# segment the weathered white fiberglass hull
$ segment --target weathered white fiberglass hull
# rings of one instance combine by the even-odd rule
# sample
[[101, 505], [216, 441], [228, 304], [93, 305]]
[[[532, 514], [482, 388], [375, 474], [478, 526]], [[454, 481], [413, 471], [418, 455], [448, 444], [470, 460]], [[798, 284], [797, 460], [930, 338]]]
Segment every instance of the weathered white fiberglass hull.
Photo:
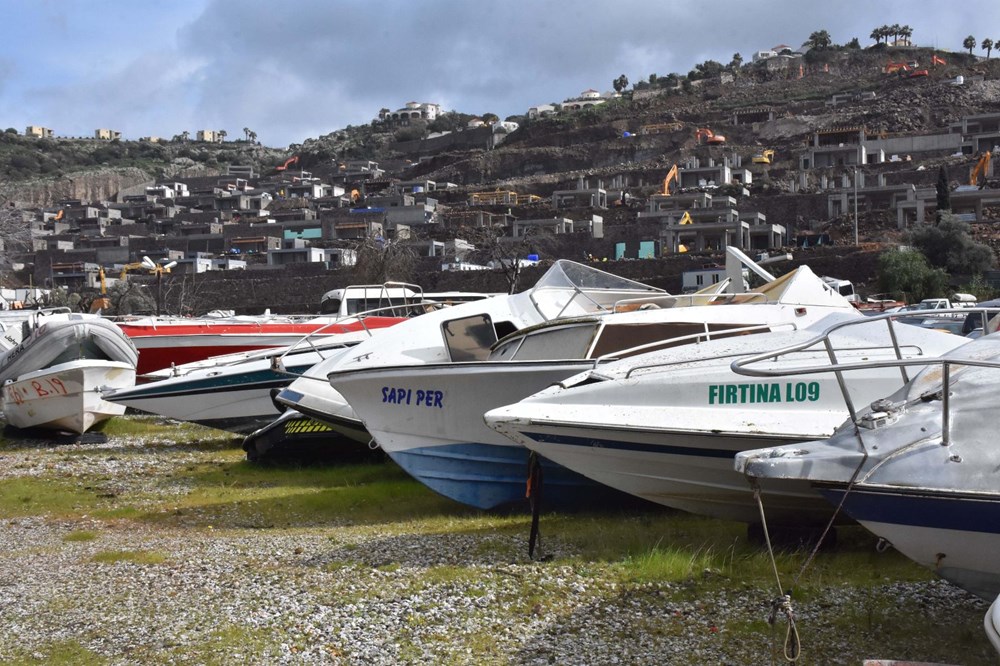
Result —
[[946, 389], [943, 363], [931, 363], [900, 391], [889, 392], [860, 415], [856, 424], [847, 419], [831, 438], [798, 445], [742, 452], [736, 459], [737, 469], [753, 476], [774, 481], [812, 482], [828, 500], [909, 558], [984, 599], [994, 599], [1000, 592], [1000, 453], [996, 437], [997, 381], [1000, 377], [1000, 335], [992, 334], [971, 342], [945, 355], [949, 370]]
[[[486, 421], [503, 434], [561, 465], [611, 487], [666, 506], [722, 518], [751, 522], [759, 521], [759, 513], [748, 478], [733, 469], [734, 455], [743, 450], [829, 437], [848, 414], [834, 374], [830, 373], [758, 381], [736, 374], [729, 366], [737, 358], [814, 337], [826, 327], [820, 322], [818, 330], [765, 334], [693, 345], [683, 349], [640, 356], [567, 380], [515, 404], [487, 412]], [[762, 495], [769, 521], [786, 522], [827, 519], [832, 509], [805, 482], [796, 484], [761, 483]], [[854, 371], [847, 379], [855, 404], [864, 404], [899, 389], [902, 382], [898, 370], [875, 369]], [[904, 337], [925, 354], [945, 351], [965, 341], [956, 336], [908, 327]], [[841, 351], [841, 361], [875, 359], [887, 353], [870, 347], [871, 340], [861, 337], [851, 342], [859, 351]], [[799, 354], [789, 366], [829, 363], [825, 351]]]
[[135, 366], [128, 363], [88, 359], [68, 362], [21, 376], [18, 380], [7, 383], [3, 388], [3, 404], [4, 416], [10, 425], [20, 428], [41, 428], [82, 434], [95, 425], [111, 417], [123, 414], [126, 406], [108, 402], [102, 398], [102, 390], [129, 387], [135, 382]]

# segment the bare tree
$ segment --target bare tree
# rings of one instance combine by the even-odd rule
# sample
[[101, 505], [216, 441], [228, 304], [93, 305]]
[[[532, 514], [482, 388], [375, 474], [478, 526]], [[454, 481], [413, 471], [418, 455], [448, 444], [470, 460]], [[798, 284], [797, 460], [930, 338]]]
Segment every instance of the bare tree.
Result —
[[405, 282], [411, 280], [416, 266], [416, 257], [413, 250], [400, 243], [385, 238], [380, 234], [367, 237], [356, 246], [357, 261], [353, 271], [357, 280], [366, 284], [379, 284], [389, 281]]
[[0, 197], [0, 270], [9, 270], [13, 262], [13, 258], [18, 254], [30, 251], [32, 237], [30, 223], [25, 217], [22, 211], [17, 208], [12, 202]]
[[504, 276], [510, 294], [516, 293], [524, 259], [531, 253], [537, 253], [542, 245], [546, 245], [550, 235], [538, 232], [533, 228], [529, 228], [523, 237], [516, 238], [505, 235], [505, 228], [500, 226], [477, 228], [464, 235], [474, 244], [476, 249], [471, 255], [476, 262], [491, 265], [494, 271], [500, 273]]

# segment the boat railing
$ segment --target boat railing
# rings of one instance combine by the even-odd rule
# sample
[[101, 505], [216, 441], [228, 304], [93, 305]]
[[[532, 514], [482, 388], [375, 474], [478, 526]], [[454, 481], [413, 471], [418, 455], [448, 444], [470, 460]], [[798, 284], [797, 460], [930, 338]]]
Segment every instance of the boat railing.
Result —
[[729, 292], [722, 292], [718, 293], [697, 293], [673, 295], [665, 294], [643, 297], [624, 299], [615, 302], [613, 312], [626, 312], [635, 310], [729, 304], [734, 302], [743, 303], [753, 303], [768, 302], [768, 296], [760, 292], [745, 292], [741, 293]]
[[[933, 357], [904, 357], [903, 349], [915, 348], [918, 354], [923, 354], [923, 350], [916, 345], [900, 345], [896, 330], [897, 320], [907, 318], [912, 313], [902, 312], [878, 315], [835, 324], [816, 337], [802, 343], [735, 360], [730, 366], [733, 371], [741, 375], [757, 377], [771, 377], [810, 374], [835, 373], [838, 385], [861, 445], [858, 414], [844, 378], [846, 372], [884, 368], [899, 368], [903, 386], [911, 381], [907, 369], [913, 367], [925, 368], [932, 365], [941, 364], [942, 444], [947, 445], [950, 440], [949, 426], [950, 416], [949, 412], [951, 373], [953, 366], [971, 366], [991, 368], [1000, 368], [1000, 361], [950, 357], [946, 354]], [[850, 327], [872, 323], [885, 320], [895, 355], [894, 359], [840, 362], [831, 339], [833, 334]], [[755, 367], [763, 363], [775, 361], [790, 354], [798, 353], [814, 347], [826, 349], [830, 365], [816, 366], [784, 367], [778, 369]], [[943, 314], [984, 311], [988, 308], [957, 308], [936, 311]]]
[[[749, 325], [735, 328], [720, 328], [712, 330], [712, 324], [702, 322], [703, 330], [693, 333], [671, 337], [627, 348], [616, 350], [592, 359], [595, 370], [600, 364], [616, 361], [628, 356], [633, 356], [638, 354], [663, 348], [710, 341], [730, 337], [785, 330], [793, 331], [797, 328], [794, 323], [766, 324]], [[627, 379], [635, 369], [647, 369], [651, 367], [657, 367], [661, 364], [650, 364], [631, 368], [626, 374]]]
[[[284, 359], [288, 354], [302, 351], [307, 348], [317, 353], [321, 358], [325, 358], [324, 353], [325, 345], [317, 344], [317, 339], [325, 337], [331, 327], [340, 327], [355, 321], [360, 324], [361, 330], [370, 338], [374, 330], [369, 328], [367, 319], [371, 317], [390, 317], [415, 316], [449, 306], [436, 301], [428, 301], [424, 299], [422, 290], [419, 286], [406, 283], [388, 282], [385, 287], [392, 288], [404, 287], [414, 290], [414, 295], [406, 298], [413, 300], [405, 303], [396, 303], [337, 318], [301, 338], [282, 350], [281, 354], [275, 354], [271, 359], [272, 370], [284, 374], [291, 374], [284, 368]], [[341, 347], [337, 344], [333, 349]]]

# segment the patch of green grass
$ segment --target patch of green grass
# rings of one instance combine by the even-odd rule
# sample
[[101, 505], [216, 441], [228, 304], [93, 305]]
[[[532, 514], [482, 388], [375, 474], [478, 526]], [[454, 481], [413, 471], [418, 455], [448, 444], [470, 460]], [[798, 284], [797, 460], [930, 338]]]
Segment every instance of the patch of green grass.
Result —
[[163, 563], [167, 560], [167, 556], [162, 553], [154, 551], [137, 550], [135, 551], [102, 551], [92, 556], [91, 561], [98, 563], [107, 563], [112, 564], [122, 562], [126, 562], [145, 565], [154, 565]]
[[145, 519], [153, 521], [177, 521], [186, 525], [241, 528], [250, 527], [303, 527], [332, 524], [380, 524], [430, 515], [470, 513], [467, 509], [440, 497], [407, 476], [396, 466], [387, 464], [310, 468], [268, 468], [240, 462], [200, 467], [189, 477], [193, 488], [184, 496], [170, 501], [171, 511], [147, 512]]
[[12, 657], [11, 661], [5, 662], [14, 666], [23, 666], [41, 664], [48, 666], [95, 666], [110, 663], [107, 659], [89, 650], [77, 641], [71, 640], [62, 640], [45, 644], [29, 650], [25, 649]]
[[710, 549], [692, 551], [678, 548], [657, 549], [639, 555], [627, 557], [622, 564], [623, 577], [629, 582], [668, 582], [686, 580], [706, 570], [712, 570], [719, 560]]
[[68, 533], [63, 538], [63, 542], [87, 542], [95, 540], [98, 538], [98, 533], [93, 531], [85, 530], [77, 530]]
[[109, 437], [141, 437], [151, 442], [166, 441], [172, 444], [197, 444], [214, 448], [239, 446], [241, 439], [231, 433], [186, 422], [175, 422], [160, 417], [134, 415], [129, 417], [110, 419], [101, 430]]
[[234, 663], [272, 663], [277, 660], [275, 638], [272, 632], [234, 624], [221, 624], [208, 633], [202, 641], [159, 649], [149, 655], [147, 661], [155, 663], [195, 663], [207, 666], [224, 666]]
[[78, 484], [57, 479], [34, 477], [8, 478], [0, 482], [0, 518], [46, 515], [62, 517], [88, 511], [107, 503], [92, 489], [88, 489]]

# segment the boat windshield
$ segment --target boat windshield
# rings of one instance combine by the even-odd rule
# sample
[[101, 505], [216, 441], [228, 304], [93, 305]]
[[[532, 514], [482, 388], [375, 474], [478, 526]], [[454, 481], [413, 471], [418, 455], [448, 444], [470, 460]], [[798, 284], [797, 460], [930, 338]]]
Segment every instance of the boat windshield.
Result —
[[546, 319], [612, 309], [616, 301], [625, 298], [635, 298], [644, 294], [652, 295], [665, 293], [664, 291], [639, 282], [616, 276], [601, 270], [566, 260], [559, 260], [544, 274], [530, 291], [531, 300]]

